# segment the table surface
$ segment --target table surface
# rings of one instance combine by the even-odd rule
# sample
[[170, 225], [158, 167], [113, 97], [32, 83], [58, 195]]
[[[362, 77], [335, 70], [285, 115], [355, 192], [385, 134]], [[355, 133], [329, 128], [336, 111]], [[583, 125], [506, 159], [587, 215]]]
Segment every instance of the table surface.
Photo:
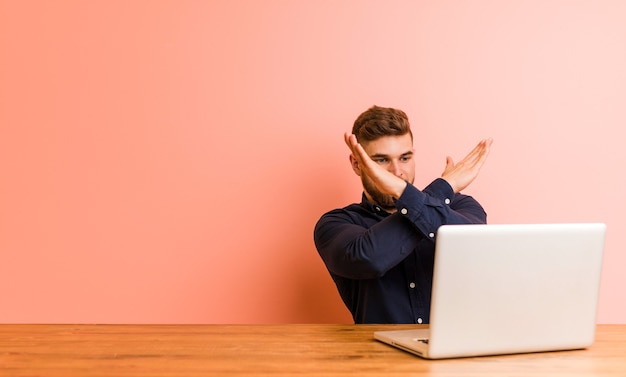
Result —
[[373, 340], [373, 331], [416, 327], [404, 325], [54, 325], [2, 324], [0, 328], [0, 376], [44, 376], [48, 377], [95, 376], [266, 376], [343, 376], [347, 375], [370, 376], [526, 376], [530, 375], [557, 376], [626, 376], [626, 325], [598, 325], [595, 343], [591, 348], [581, 350], [443, 360], [426, 360]]

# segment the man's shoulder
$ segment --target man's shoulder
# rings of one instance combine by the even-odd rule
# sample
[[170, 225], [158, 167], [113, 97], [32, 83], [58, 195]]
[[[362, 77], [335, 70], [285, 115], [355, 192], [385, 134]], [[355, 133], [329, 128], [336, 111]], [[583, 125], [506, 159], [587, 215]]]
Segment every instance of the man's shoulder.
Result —
[[370, 211], [361, 203], [353, 203], [344, 207], [331, 210], [323, 214], [320, 218], [319, 222], [322, 222], [330, 220], [344, 219], [351, 222], [359, 222], [359, 220], [370, 215]]
[[362, 203], [353, 203], [341, 208], [339, 208], [333, 209], [325, 213], [322, 217], [330, 215], [342, 214], [357, 213], [366, 213], [368, 209], [364, 208], [364, 207]]
[[377, 221], [362, 203], [353, 203], [341, 208], [337, 208], [329, 211], [321, 216], [315, 225], [314, 230], [314, 236], [317, 245], [335, 237], [347, 226], [349, 227], [354, 225], [367, 228]]

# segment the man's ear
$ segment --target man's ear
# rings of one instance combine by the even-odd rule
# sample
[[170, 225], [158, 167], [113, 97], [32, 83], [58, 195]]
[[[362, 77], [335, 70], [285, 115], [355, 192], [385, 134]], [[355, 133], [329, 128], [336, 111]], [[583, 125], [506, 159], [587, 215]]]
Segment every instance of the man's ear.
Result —
[[361, 173], [358, 162], [355, 157], [351, 154], [350, 154], [349, 158], [352, 168], [356, 175], [361, 176]]

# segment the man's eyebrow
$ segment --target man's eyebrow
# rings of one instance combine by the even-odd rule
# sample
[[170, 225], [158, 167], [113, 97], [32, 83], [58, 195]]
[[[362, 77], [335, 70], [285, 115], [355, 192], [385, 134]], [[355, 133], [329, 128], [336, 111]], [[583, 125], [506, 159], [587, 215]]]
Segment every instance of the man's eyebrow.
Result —
[[369, 157], [371, 158], [388, 158], [389, 156], [385, 154], [377, 153], [378, 154], [374, 154]]
[[[372, 155], [369, 157], [373, 159], [376, 158], [389, 158], [389, 155], [380, 153], [377, 153]], [[400, 157], [412, 156], [415, 153], [412, 151], [408, 151], [400, 155]]]

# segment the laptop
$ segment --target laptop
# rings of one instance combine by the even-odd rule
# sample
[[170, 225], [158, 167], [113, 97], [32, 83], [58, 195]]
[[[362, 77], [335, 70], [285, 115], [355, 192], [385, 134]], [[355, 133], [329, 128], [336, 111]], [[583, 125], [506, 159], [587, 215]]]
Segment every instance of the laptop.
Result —
[[429, 328], [374, 332], [375, 339], [428, 359], [452, 358], [578, 349], [590, 347], [595, 339], [596, 316], [606, 225], [601, 223], [575, 224], [509, 224], [487, 225], [443, 225], [438, 230], [437, 235]]

